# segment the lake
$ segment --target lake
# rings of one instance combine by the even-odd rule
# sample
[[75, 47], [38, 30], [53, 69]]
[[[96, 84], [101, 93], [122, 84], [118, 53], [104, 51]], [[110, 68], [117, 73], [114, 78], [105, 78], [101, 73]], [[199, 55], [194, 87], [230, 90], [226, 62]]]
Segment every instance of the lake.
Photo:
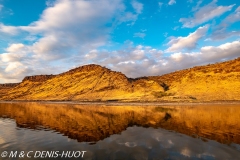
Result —
[[240, 160], [240, 105], [222, 105], [164, 106], [121, 106], [99, 105], [86, 105], [35, 103], [1, 103], [0, 105], [0, 159], [69, 159], [100, 160], [153, 160], [164, 159], [168, 160], [175, 159], [193, 159], [210, 160], [218, 159]]

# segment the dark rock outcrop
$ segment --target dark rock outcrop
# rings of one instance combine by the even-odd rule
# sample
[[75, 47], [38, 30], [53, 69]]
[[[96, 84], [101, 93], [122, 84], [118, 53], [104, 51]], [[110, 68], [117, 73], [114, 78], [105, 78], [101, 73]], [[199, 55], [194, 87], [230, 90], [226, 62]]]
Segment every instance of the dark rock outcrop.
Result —
[[54, 75], [37, 75], [33, 76], [26, 76], [23, 80], [23, 81], [27, 81], [28, 79], [28, 81], [37, 82], [42, 82], [52, 78], [56, 76]]
[[3, 84], [0, 84], [0, 88], [11, 88], [16, 86], [20, 83], [7, 83]]

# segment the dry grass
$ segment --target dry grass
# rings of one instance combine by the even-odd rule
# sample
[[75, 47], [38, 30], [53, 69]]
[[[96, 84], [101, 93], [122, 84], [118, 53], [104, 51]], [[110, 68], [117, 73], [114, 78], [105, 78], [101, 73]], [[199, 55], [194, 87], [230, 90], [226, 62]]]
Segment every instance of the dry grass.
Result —
[[175, 72], [168, 74], [162, 76], [150, 77], [149, 78], [157, 81], [166, 83], [169, 87], [168, 93], [176, 93], [174, 97], [178, 99], [189, 97], [193, 97], [197, 100], [203, 101], [222, 100], [240, 100], [240, 58], [237, 59], [220, 63], [212, 64], [213, 65], [200, 66], [180, 71]]
[[34, 81], [26, 80], [16, 87], [10, 90], [5, 91], [0, 89], [0, 99], [9, 100], [58, 100], [101, 101], [115, 100], [124, 101], [187, 101], [191, 102], [200, 101], [229, 100], [240, 100], [240, 58], [230, 61], [209, 65], [196, 67], [171, 73], [166, 75], [151, 77], [144, 77], [136, 79], [129, 79], [122, 73], [112, 71], [106, 68], [96, 65], [90, 65], [77, 68], [40, 82], [38, 81]]

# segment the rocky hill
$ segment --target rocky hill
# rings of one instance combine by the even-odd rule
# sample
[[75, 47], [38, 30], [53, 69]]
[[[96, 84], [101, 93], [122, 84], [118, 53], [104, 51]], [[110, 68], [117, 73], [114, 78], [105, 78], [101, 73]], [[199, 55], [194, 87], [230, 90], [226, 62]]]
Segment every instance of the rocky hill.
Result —
[[195, 100], [207, 101], [216, 100], [240, 100], [240, 56], [239, 58], [232, 60], [224, 62], [214, 64], [210, 64], [205, 66], [198, 66], [191, 68], [171, 73], [165, 75], [159, 76], [147, 77], [150, 79], [159, 82], [164, 82], [167, 86], [167, 90], [165, 94], [169, 93], [173, 93], [176, 95], [168, 98], [166, 95], [165, 99], [187, 99], [189, 98]]
[[7, 83], [5, 84], [0, 84], [0, 97], [4, 96], [9, 90], [17, 86], [19, 83]]
[[67, 100], [90, 101], [197, 101], [232, 100], [240, 100], [240, 58], [229, 61], [204, 66], [200, 66], [171, 73], [160, 76], [143, 77], [134, 79], [129, 78], [120, 72], [116, 72], [99, 65], [92, 64], [79, 67], [57, 75], [42, 75], [25, 77], [21, 83], [7, 90], [4, 94], [0, 95], [0, 99], [5, 100]]
[[25, 81], [40, 82], [43, 82], [56, 76], [54, 75], [38, 75], [34, 76], [28, 76], [23, 79], [23, 83]]
[[119, 72], [111, 71], [111, 70], [101, 66], [92, 64], [76, 68], [64, 73], [58, 75], [52, 76], [33, 76], [25, 78], [19, 85], [12, 89], [5, 95], [0, 99], [9, 100], [71, 100], [92, 101], [107, 100], [111, 101], [120, 100], [139, 100], [144, 98], [149, 100], [155, 97], [150, 93], [154, 90], [159, 92], [164, 90], [157, 82], [152, 80], [148, 80], [142, 79], [131, 81], [123, 74]]

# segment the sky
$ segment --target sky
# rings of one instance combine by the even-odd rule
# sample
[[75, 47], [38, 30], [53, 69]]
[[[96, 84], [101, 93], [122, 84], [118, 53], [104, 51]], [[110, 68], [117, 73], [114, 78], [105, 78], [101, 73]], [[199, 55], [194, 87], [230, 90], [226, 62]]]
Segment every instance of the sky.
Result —
[[57, 74], [79, 66], [90, 64], [98, 64], [115, 71], [119, 71], [132, 78], [144, 76], [159, 75], [196, 66], [224, 61], [236, 58], [240, 56], [240, 0], [141, 0], [26, 0], [0, 0], [0, 83], [7, 83], [20, 82], [25, 76], [47, 74]]

